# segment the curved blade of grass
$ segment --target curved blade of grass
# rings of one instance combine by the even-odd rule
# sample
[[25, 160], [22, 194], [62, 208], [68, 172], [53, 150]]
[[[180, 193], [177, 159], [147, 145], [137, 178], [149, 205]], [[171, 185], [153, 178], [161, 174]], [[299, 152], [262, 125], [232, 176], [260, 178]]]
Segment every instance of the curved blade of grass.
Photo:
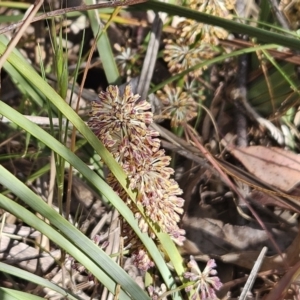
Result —
[[[43, 97], [40, 94], [37, 90], [37, 89], [33, 88], [32, 86], [12, 65], [8, 64], [4, 64], [4, 68], [6, 71], [10, 76], [14, 82], [17, 82], [16, 86], [17, 85], [22, 93], [27, 95], [31, 97], [38, 105], [38, 106], [43, 107], [44, 101]], [[26, 63], [26, 60], [25, 60], [17, 49], [12, 50], [20, 59], [23, 63]], [[0, 42], [2, 42], [5, 46], [8, 44], [8, 40], [6, 36], [2, 35], [0, 35]]]
[[[42, 129], [28, 120], [20, 114], [2, 102], [0, 102], [0, 113], [17, 124], [22, 128], [30, 133], [62, 157], [72, 165], [90, 182], [96, 187], [96, 189], [106, 197], [114, 207], [116, 207], [129, 224], [137, 234], [145, 246], [148, 250], [165, 280], [166, 285], [170, 288], [174, 286], [174, 280], [166, 264], [152, 239], [147, 235], [141, 232], [135, 219], [131, 211], [112, 189], [98, 176], [81, 161], [77, 156]], [[111, 161], [112, 164], [115, 164], [115, 172], [118, 176], [123, 178], [123, 182], [126, 182], [126, 177], [119, 165], [115, 161], [108, 151], [104, 148], [103, 152], [106, 152], [106, 156], [102, 154], [107, 161]], [[68, 222], [60, 216], [61, 217], [50, 221], [63, 232], [65, 231]], [[44, 209], [39, 213], [50, 220], [51, 216], [45, 216], [46, 212], [48, 215], [47, 205], [42, 202], [43, 207], [41, 208], [34, 203], [33, 209]], [[97, 139], [92, 132], [88, 132], [94, 140], [93, 143], [99, 144], [95, 148], [99, 150], [99, 148], [104, 147]], [[87, 241], [91, 242], [86, 236], [84, 241], [79, 242], [79, 246], [84, 245]], [[24, 201], [23, 192], [19, 192], [17, 195]], [[78, 243], [78, 237], [73, 237], [72, 241]], [[71, 238], [71, 234], [69, 232], [64, 234], [70, 239]], [[30, 196], [28, 199], [28, 205], [32, 205]], [[75, 117], [82, 122], [82, 121], [75, 113]], [[72, 109], [67, 106], [71, 111], [69, 112], [73, 115]], [[114, 274], [118, 277], [121, 274]], [[0, 180], [2, 180], [2, 176], [0, 176]], [[12, 190], [16, 193], [16, 189]]]
[[146, 2], [139, 6], [141, 7], [151, 9], [155, 11], [162, 11], [174, 16], [175, 15], [195, 20], [199, 22], [217, 26], [222, 27], [228, 31], [242, 34], [257, 38], [260, 42], [267, 43], [276, 43], [277, 45], [281, 45], [297, 50], [300, 48], [300, 40], [295, 38], [290, 37], [267, 30], [236, 22], [200, 12], [184, 7], [154, 0]]
[[[95, 39], [97, 39], [96, 44], [97, 42], [97, 47], [106, 77], [109, 84], [120, 84], [121, 80], [112, 50], [110, 42], [106, 32], [101, 25], [99, 17], [97, 10], [91, 10], [87, 12]], [[95, 0], [86, 0], [85, 3], [87, 5], [95, 4]]]
[[45, 298], [40, 297], [24, 292], [6, 288], [0, 287], [0, 299], [5, 300], [42, 300]]
[[[108, 185], [104, 182], [70, 151], [39, 127], [32, 123], [5, 104], [0, 102], [0, 113], [36, 137], [50, 148], [61, 156], [71, 164], [107, 198], [119, 211], [136, 233], [143, 243], [149, 252], [157, 266], [168, 288], [175, 287], [174, 279], [160, 253], [153, 241], [148, 235], [142, 234], [132, 213], [119, 197], [118, 198]], [[127, 177], [122, 169], [113, 157], [80, 118], [39, 75], [35, 72], [29, 64], [25, 65], [20, 62], [17, 56], [12, 53], [8, 59], [11, 64], [25, 77], [35, 86], [39, 88], [50, 101], [59, 109], [87, 140], [101, 157], [125, 190], [132, 199], [135, 200], [135, 195], [128, 187]], [[182, 258], [178, 261], [178, 255], [173, 256], [178, 250], [174, 247], [175, 252], [167, 253], [180, 279], [184, 271], [183, 262]], [[160, 240], [163, 248], [168, 249], [168, 245], [163, 246], [165, 243], [174, 244], [170, 237]], [[0, 55], [4, 49], [3, 44], [0, 43]]]
[[[0, 271], [14, 276], [20, 278], [27, 280], [36, 284], [50, 289], [60, 294], [68, 299], [75, 300], [81, 299], [73, 295], [61, 287], [53, 283], [48, 280], [36, 275], [10, 265], [5, 264], [0, 261]], [[14, 207], [14, 212], [10, 211], [15, 215], [15, 211], [23, 217], [27, 215], [28, 211], [19, 205], [15, 205], [13, 201], [2, 195], [0, 195], [0, 207], [2, 203], [5, 210], [9, 210], [12, 207]], [[36, 221], [40, 222], [42, 220], [33, 215], [32, 213], [29, 217], [29, 221], [33, 220], [32, 218], [39, 219]], [[59, 234], [55, 231], [57, 237], [62, 238]], [[24, 214], [20, 214], [22, 210]], [[49, 226], [52, 231], [53, 229]], [[5, 298], [0, 298], [1, 300]], [[36, 228], [35, 223], [34, 226]]]
[[1, 1], [0, 3], [0, 7], [4, 7], [18, 9], [27, 9], [31, 6], [30, 5], [29, 3], [24, 3], [17, 1], [19, 2], [11, 1]]
[[[128, 275], [123, 269], [114, 262], [97, 246], [77, 229], [71, 225], [68, 221], [51, 208], [20, 181], [0, 165], [0, 182], [36, 211], [46, 218], [75, 245], [84, 253], [89, 257], [116, 282], [121, 284], [122, 288], [132, 295], [136, 295], [137, 299], [149, 299], [141, 289]], [[60, 154], [68, 161], [73, 165], [95, 185], [99, 188], [108, 199], [114, 198], [114, 204], [124, 210], [127, 214], [132, 216], [133, 221], [135, 221], [130, 210], [110, 187], [87, 167], [79, 158], [47, 133], [35, 132], [36, 125], [28, 121], [19, 114], [19, 118], [24, 119], [25, 122], [20, 121], [21, 127], [39, 136], [41, 134], [46, 137], [41, 139], [42, 143], [46, 139], [52, 144], [53, 150]], [[0, 102], [0, 110], [3, 115], [6, 115], [7, 110], [3, 107], [5, 104]], [[10, 112], [10, 118], [14, 113]], [[111, 285], [108, 289], [112, 290]], [[89, 170], [88, 175], [85, 173]], [[86, 267], [91, 271], [90, 267]]]
[[72, 225], [58, 213], [49, 206], [14, 176], [0, 165], [0, 182], [33, 209], [49, 220], [52, 225], [59, 229], [59, 231], [54, 229], [27, 210], [4, 196], [0, 194], [0, 206], [22, 219], [28, 224], [40, 231], [60, 246], [81, 263], [97, 277], [99, 281], [103, 283], [113, 294], [115, 290], [115, 282], [119, 283], [122, 289], [126, 291], [136, 299], [150, 299], [145, 293], [129, 276], [122, 268], [118, 265], [101, 249]]

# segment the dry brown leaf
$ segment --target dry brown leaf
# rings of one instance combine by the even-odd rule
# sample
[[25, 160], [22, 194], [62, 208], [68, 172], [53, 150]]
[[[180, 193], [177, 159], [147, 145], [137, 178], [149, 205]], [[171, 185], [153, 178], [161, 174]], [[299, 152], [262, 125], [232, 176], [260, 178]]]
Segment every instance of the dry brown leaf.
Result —
[[[254, 223], [249, 223], [248, 225], [240, 226], [229, 224], [225, 224], [219, 220], [208, 218], [189, 217], [185, 216], [183, 220], [183, 227], [186, 231], [187, 240], [184, 245], [184, 252], [195, 255], [196, 253], [218, 255], [223, 255], [230, 252], [255, 250], [260, 249], [264, 246], [268, 246], [269, 250], [273, 248], [272, 244], [269, 239], [267, 233], [256, 224]], [[294, 227], [287, 232], [276, 228], [268, 228], [273, 235], [279, 247], [284, 251], [292, 242], [297, 234], [297, 229]]]
[[[230, 264], [234, 264], [248, 269], [252, 269], [259, 254], [261, 250], [247, 251], [241, 251], [235, 252], [225, 253], [221, 255], [216, 255], [213, 253], [205, 254], [199, 249], [199, 245], [187, 239], [182, 250], [182, 254], [192, 254], [196, 260], [206, 261], [213, 256], [216, 259], [224, 263]], [[299, 232], [297, 236], [294, 240], [291, 245], [287, 248], [282, 257], [278, 254], [271, 256], [267, 256], [264, 260], [262, 265], [259, 271], [276, 270], [280, 272], [285, 270], [285, 265], [291, 266], [295, 265], [299, 260], [299, 245], [300, 235]], [[190, 253], [190, 248], [192, 250]]]
[[233, 156], [239, 160], [247, 169], [251, 173], [261, 180], [278, 188], [286, 192], [293, 190], [300, 182], [300, 157], [294, 153], [280, 148], [272, 147], [270, 148], [262, 146], [252, 146], [248, 147], [243, 147], [230, 149]]

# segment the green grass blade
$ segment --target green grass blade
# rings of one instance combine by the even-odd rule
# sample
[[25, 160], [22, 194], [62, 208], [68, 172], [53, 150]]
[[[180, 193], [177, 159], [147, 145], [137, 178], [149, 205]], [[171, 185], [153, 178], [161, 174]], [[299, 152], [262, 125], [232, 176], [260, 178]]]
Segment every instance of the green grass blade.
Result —
[[59, 229], [59, 232], [51, 227], [43, 221], [16, 203], [0, 194], [0, 206], [23, 220], [28, 224], [40, 231], [65, 250], [82, 264], [90, 271], [113, 293], [115, 289], [115, 282], [119, 283], [122, 288], [137, 299], [143, 299], [148, 300], [149, 298], [145, 293], [129, 276], [123, 269], [107, 256], [107, 254], [96, 245], [76, 228], [72, 225], [58, 213], [50, 207], [21, 182], [4, 168], [0, 165], [0, 182], [31, 207], [47, 219], [52, 225]]
[[199, 22], [217, 26], [222, 27], [230, 32], [233, 32], [251, 36], [257, 38], [260, 42], [267, 43], [276, 43], [277, 45], [281, 45], [297, 50], [300, 48], [300, 40], [295, 38], [289, 37], [285, 35], [276, 33], [269, 30], [262, 29], [230, 20], [225, 19], [211, 15], [203, 13], [184, 7], [154, 0], [152, 0], [139, 6], [141, 7], [154, 10], [155, 11], [162, 11], [167, 13], [170, 15], [176, 15], [190, 19], [193, 19]]
[[271, 14], [269, 1], [267, 0], [262, 0], [260, 4], [259, 19], [260, 22], [267, 22]]
[[[282, 108], [282, 103], [285, 103], [288, 99], [288, 103], [294, 103], [298, 101], [299, 97], [296, 91], [297, 89], [297, 83], [293, 88], [289, 82], [297, 82], [297, 76], [294, 70], [294, 65], [289, 63], [280, 64], [280, 72], [275, 69], [268, 71], [268, 80], [272, 88], [272, 91], [275, 109], [278, 109]], [[248, 93], [248, 97], [249, 101], [254, 108], [260, 113], [265, 116], [269, 115], [270, 113], [274, 113], [270, 101], [270, 92], [268, 86], [264, 77], [260, 77], [253, 81], [249, 86]], [[283, 77], [281, 73], [288, 77], [288, 81]], [[298, 87], [299, 90], [299, 84]]]
[[[117, 85], [121, 83], [121, 79], [118, 70], [113, 53], [109, 39], [106, 32], [101, 29], [99, 22], [99, 15], [97, 10], [93, 10], [87, 12], [91, 25], [92, 30], [95, 38], [97, 38], [99, 33], [101, 35], [97, 40], [97, 47], [106, 77], [109, 84], [117, 84]], [[95, 4], [95, 0], [86, 0], [85, 3], [87, 5]]]
[[15, 2], [17, 1], [1, 1], [0, 3], [0, 7], [4, 7], [18, 9], [27, 9], [31, 6], [30, 5], [29, 3], [23, 3], [19, 1]]
[[[174, 279], [159, 251], [153, 241], [148, 235], [141, 233], [136, 221], [128, 207], [123, 202], [111, 189], [108, 185], [104, 182], [93, 172], [75, 155], [38, 126], [32, 123], [3, 103], [0, 102], [0, 113], [30, 133], [70, 163], [108, 199], [119, 211], [136, 233], [143, 243], [151, 255], [157, 266], [168, 288], [174, 287]], [[96, 137], [80, 118], [39, 75], [34, 71], [30, 65], [25, 65], [20, 62], [17, 56], [12, 53], [8, 60], [20, 73], [30, 81], [32, 85], [38, 87], [55, 107], [60, 110], [87, 140], [100, 156], [132, 199], [135, 199], [135, 194], [130, 190], [128, 190], [127, 178], [124, 172], [104, 146]], [[182, 260], [178, 261], [173, 258], [173, 252], [168, 254], [173, 264], [178, 266], [175, 270], [183, 270]], [[163, 243], [172, 243], [174, 242], [170, 238], [161, 240], [163, 248], [169, 248], [168, 246], [164, 247]], [[4, 50], [4, 46], [0, 42], [0, 55]], [[175, 246], [173, 251], [178, 251]], [[182, 271], [177, 275], [182, 276]]]
[[42, 300], [45, 298], [40, 297], [27, 293], [24, 292], [11, 289], [0, 287], [0, 299], [3, 300]]
[[[175, 284], [172, 276], [166, 265], [166, 264], [151, 238], [147, 235], [141, 232], [133, 215], [129, 208], [126, 205], [108, 185], [82, 162], [77, 156], [38, 126], [32, 123], [20, 114], [2, 102], [0, 102], [0, 113], [30, 133], [41, 141], [71, 164], [90, 182], [107, 198], [114, 207], [116, 207], [137, 234], [151, 254], [154, 261], [164, 277], [167, 286], [171, 287]], [[122, 177], [126, 183], [126, 177], [123, 171], [106, 149], [106, 160], [111, 162], [111, 164], [115, 165], [114, 171], [121, 169], [119, 174], [118, 172], [118, 177]], [[96, 149], [103, 147], [99, 141], [90, 130], [86, 128]], [[58, 219], [54, 219], [53, 224], [63, 232], [65, 227], [61, 224], [68, 224], [68, 222], [60, 216], [61, 221], [57, 222]], [[75, 118], [79, 123], [82, 121], [67, 104], [63, 102], [70, 111], [69, 118], [74, 112]], [[21, 192], [17, 195], [24, 200], [22, 197], [23, 193]], [[40, 213], [44, 216], [45, 211]], [[49, 215], [44, 217], [50, 219]], [[29, 203], [31, 198], [28, 198]], [[84, 122], [82, 126], [85, 126]], [[34, 206], [36, 210], [38, 208]], [[83, 245], [85, 242], [81, 242]]]
[[[11, 79], [16, 83], [16, 85], [22, 93], [22, 94], [27, 95], [40, 107], [43, 107], [44, 100], [40, 93], [39, 94], [38, 89], [34, 89], [30, 83], [11, 65], [7, 63], [4, 63], [4, 68], [8, 74], [9, 74]], [[0, 35], [0, 41], [5, 45], [9, 44], [8, 43], [8, 39], [4, 35]], [[14, 49], [13, 52], [25, 63], [24, 59], [21, 55], [18, 50]]]
[[228, 58], [233, 57], [247, 53], [251, 53], [257, 51], [265, 49], [270, 49], [275, 48], [278, 46], [274, 44], [268, 44], [270, 45], [266, 45], [251, 47], [239, 50], [210, 59], [195, 65], [192, 67], [178, 74], [173, 76], [162, 82], [158, 84], [153, 88], [149, 91], [149, 94], [156, 92], [156, 91], [161, 89], [166, 85], [175, 81], [179, 80], [191, 72], [201, 68], [209, 66], [213, 64], [218, 63]]
[[[61, 294], [62, 296], [67, 297], [72, 300], [76, 300], [80, 299], [80, 298], [73, 295], [68, 292], [61, 287], [53, 283], [48, 280], [36, 275], [18, 268], [0, 262], [0, 271], [23, 279], [34, 283], [40, 286], [42, 286], [50, 289], [56, 292]], [[3, 202], [5, 206], [5, 207], [9, 209], [11, 207], [15, 206], [14, 211], [18, 210], [16, 209], [21, 209], [16, 212], [20, 213], [22, 210], [23, 212], [22, 217], [26, 216], [28, 212], [24, 208], [19, 205], [14, 206], [16, 203], [0, 194], [0, 207]], [[32, 217], [37, 218], [36, 216], [31, 214], [30, 218]], [[39, 223], [40, 219], [38, 219]], [[53, 230], [52, 227], [51, 230]]]

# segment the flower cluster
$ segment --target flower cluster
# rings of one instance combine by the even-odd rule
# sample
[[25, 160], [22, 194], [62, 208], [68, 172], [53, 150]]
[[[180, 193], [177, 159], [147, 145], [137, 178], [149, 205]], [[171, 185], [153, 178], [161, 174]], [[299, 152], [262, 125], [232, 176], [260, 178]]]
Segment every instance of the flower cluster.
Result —
[[[220, 53], [219, 42], [220, 39], [224, 39], [228, 37], [228, 32], [221, 27], [213, 26], [198, 22], [194, 20], [187, 19], [176, 25], [175, 39], [169, 39], [165, 40], [164, 58], [168, 65], [170, 72], [173, 73], [181, 72], [215, 56]], [[232, 18], [230, 11], [234, 9], [235, 0], [188, 0], [186, 3], [188, 7], [197, 11], [228, 19]], [[201, 70], [199, 69], [196, 71], [190, 73], [196, 77], [201, 74]]]
[[[164, 59], [168, 64], [169, 71], [174, 74], [184, 71], [197, 65], [201, 63], [205, 60], [212, 58], [219, 53], [218, 48], [212, 48], [212, 46], [207, 44], [203, 44], [198, 42], [197, 45], [193, 45], [189, 44], [183, 38], [179, 38], [175, 40], [171, 39], [164, 40], [165, 44], [164, 55]], [[201, 68], [197, 68], [197, 69], [189, 73], [195, 77], [197, 77], [202, 74]]]
[[[227, 38], [228, 32], [222, 28], [197, 22], [193, 20], [187, 20], [180, 23], [178, 34], [187, 41], [189, 41], [190, 44], [195, 43], [196, 39], [200, 39], [203, 43], [207, 44], [218, 45], [218, 40]], [[190, 8], [197, 11], [227, 19], [231, 19], [232, 17], [230, 11], [234, 9], [235, 0], [230, 0], [226, 1], [222, 0], [189, 0], [189, 6]]]
[[[175, 171], [169, 167], [170, 159], [160, 148], [159, 134], [148, 127], [153, 117], [150, 111], [150, 104], [143, 100], [139, 102], [139, 96], [132, 93], [130, 85], [127, 85], [122, 96], [117, 86], [109, 86], [106, 91], [100, 92], [99, 101], [93, 102], [88, 125], [111, 153], [127, 174], [129, 187], [137, 192], [136, 202], [131, 201], [112, 173], [108, 175], [107, 181], [134, 213], [141, 230], [148, 233], [152, 238], [156, 238], [149, 224], [158, 225], [160, 230], [170, 235], [177, 244], [182, 245], [185, 232], [177, 226], [183, 211], [184, 200], [178, 196], [182, 193], [176, 181], [170, 177]], [[132, 247], [134, 264], [145, 271], [154, 265], [146, 251], [128, 224], [124, 221], [122, 232], [123, 236], [127, 238], [126, 243]], [[138, 210], [138, 205], [143, 206], [145, 216]]]
[[[162, 91], [158, 91], [157, 94], [158, 97], [161, 101], [164, 107], [161, 117], [167, 119], [171, 119], [171, 127], [176, 127], [191, 120], [192, 119], [197, 116], [198, 105], [195, 101], [193, 96], [190, 91], [188, 92], [179, 87], [173, 88], [168, 85], [166, 85]], [[198, 93], [197, 97], [200, 98], [200, 96]]]
[[207, 263], [205, 268], [202, 273], [198, 265], [192, 255], [188, 264], [188, 268], [190, 268], [190, 272], [185, 272], [184, 277], [195, 283], [187, 288], [186, 287], [186, 291], [190, 291], [192, 289], [196, 289], [196, 293], [192, 296], [192, 300], [197, 299], [197, 294], [201, 294], [201, 300], [211, 300], [218, 299], [216, 295], [215, 290], [219, 290], [222, 286], [219, 277], [215, 276], [218, 272], [214, 269], [216, 266], [214, 259], [210, 259]]

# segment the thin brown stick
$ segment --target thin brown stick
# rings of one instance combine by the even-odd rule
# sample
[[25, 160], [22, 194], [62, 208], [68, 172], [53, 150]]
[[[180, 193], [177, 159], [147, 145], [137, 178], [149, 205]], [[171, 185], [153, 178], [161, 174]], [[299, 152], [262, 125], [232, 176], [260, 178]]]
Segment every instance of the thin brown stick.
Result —
[[3, 54], [0, 58], [0, 70], [11, 52], [15, 47], [25, 31], [32, 21], [34, 17], [43, 3], [43, 0], [36, 0], [33, 6], [30, 7], [28, 11], [29, 11], [28, 15], [26, 16], [25, 20], [22, 21], [22, 26], [19, 30], [15, 36], [8, 44], [8, 45]]
[[[53, 18], [54, 17], [72, 12], [84, 11], [102, 8], [106, 8], [122, 6], [128, 6], [143, 3], [148, 1], [146, 0], [123, 0], [125, 1], [119, 0], [121, 1], [108, 2], [90, 5], [84, 5], [66, 8], [60, 9], [42, 14], [34, 18], [31, 22], [31, 23], [35, 22], [49, 18]], [[12, 24], [0, 29], [0, 34], [13, 30], [21, 26], [24, 22], [25, 21], [20, 21], [13, 24]]]

